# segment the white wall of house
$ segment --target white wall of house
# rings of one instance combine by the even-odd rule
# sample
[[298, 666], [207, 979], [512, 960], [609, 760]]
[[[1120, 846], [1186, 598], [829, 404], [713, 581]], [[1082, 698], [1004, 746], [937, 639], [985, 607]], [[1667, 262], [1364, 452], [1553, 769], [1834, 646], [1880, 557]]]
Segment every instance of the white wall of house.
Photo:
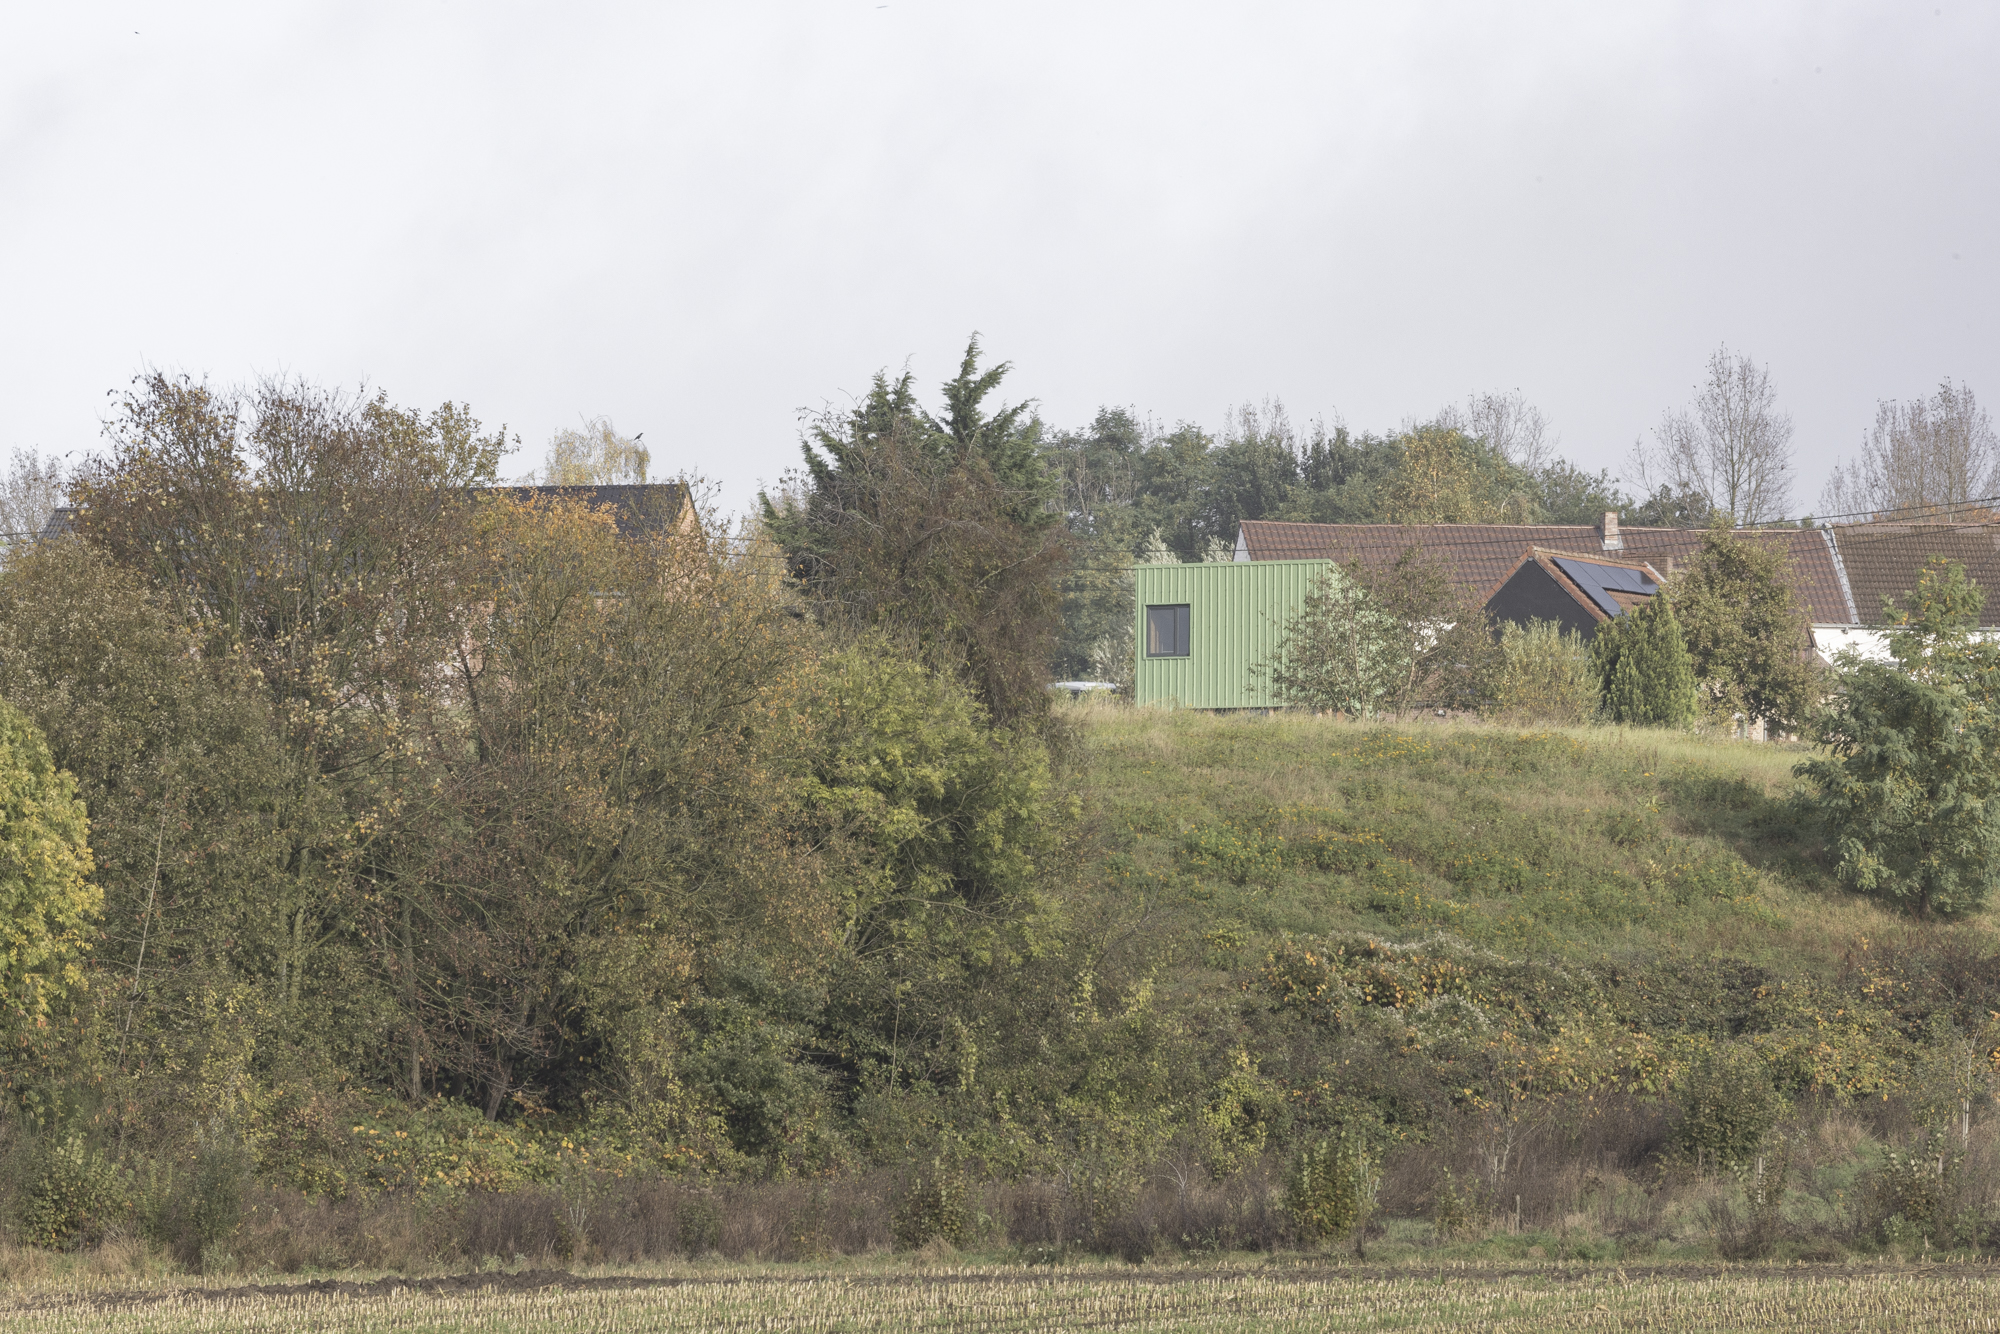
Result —
[[[1834, 655], [1844, 650], [1852, 649], [1866, 659], [1883, 662], [1891, 661], [1887, 646], [1888, 629], [1848, 625], [1828, 625], [1814, 624], [1812, 630], [1815, 651], [1822, 660], [1831, 663]], [[2000, 627], [1984, 627], [1972, 633], [1974, 639], [1992, 639], [2000, 636]]]
[[1836, 654], [1851, 650], [1870, 660], [1889, 662], [1890, 656], [1886, 647], [1886, 632], [1880, 629], [1860, 626], [1815, 624], [1811, 628], [1814, 649], [1823, 662], [1831, 664]]

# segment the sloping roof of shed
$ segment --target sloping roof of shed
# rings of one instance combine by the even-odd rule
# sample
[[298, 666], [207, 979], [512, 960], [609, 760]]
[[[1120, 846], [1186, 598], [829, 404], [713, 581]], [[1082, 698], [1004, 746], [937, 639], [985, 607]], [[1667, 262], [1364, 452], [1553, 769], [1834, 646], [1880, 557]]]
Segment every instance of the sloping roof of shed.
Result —
[[1647, 601], [1658, 592], [1658, 572], [1645, 564], [1604, 557], [1532, 548], [1484, 594], [1483, 601], [1489, 608], [1522, 570], [1532, 564], [1542, 571], [1553, 583], [1598, 621], [1606, 620]]
[[[1658, 582], [1644, 566], [1550, 553], [1546, 557], [1607, 617], [1615, 616], [1636, 603], [1652, 597], [1658, 590]], [[1628, 595], [1621, 600], [1616, 594]]]
[[[1481, 600], [1535, 547], [1576, 553], [1601, 547], [1600, 530], [1589, 525], [1339, 525], [1246, 521], [1241, 526], [1242, 543], [1250, 559], [1327, 559], [1374, 569], [1388, 568], [1412, 545], [1437, 554], [1468, 597]], [[1822, 529], [1737, 530], [1737, 537], [1760, 546], [1775, 546], [1790, 557], [1796, 596], [1815, 623], [1847, 624], [1853, 620]], [[1609, 560], [1650, 564], [1664, 575], [1669, 560], [1683, 565], [1700, 549], [1701, 530], [1621, 527], [1622, 548], [1602, 554]]]

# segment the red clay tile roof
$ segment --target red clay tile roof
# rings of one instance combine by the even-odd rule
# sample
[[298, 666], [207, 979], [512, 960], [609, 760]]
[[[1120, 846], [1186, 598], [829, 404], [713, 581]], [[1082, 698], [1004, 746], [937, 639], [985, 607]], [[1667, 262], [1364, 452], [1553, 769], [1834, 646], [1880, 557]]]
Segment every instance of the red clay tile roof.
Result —
[[[1242, 545], [1252, 560], [1329, 559], [1344, 564], [1357, 561], [1367, 568], [1387, 568], [1411, 545], [1438, 554], [1468, 597], [1482, 601], [1536, 546], [1581, 555], [1595, 550], [1615, 561], [1648, 563], [1662, 574], [1670, 573], [1669, 562], [1683, 567], [1700, 547], [1701, 530], [1621, 527], [1623, 547], [1602, 553], [1600, 530], [1588, 525], [1340, 525], [1247, 521], [1241, 524]], [[1815, 624], [1848, 624], [1854, 621], [1823, 529], [1737, 530], [1739, 539], [1782, 549], [1791, 559], [1796, 595]], [[1862, 618], [1871, 619], [1870, 609], [1860, 608]]]
[[1980, 619], [1983, 625], [2000, 625], [2000, 523], [1967, 523], [1963, 524], [1886, 522], [1836, 526], [1831, 529], [1840, 552], [1861, 624], [1883, 624], [1882, 596], [1894, 596], [1900, 603], [1915, 586], [1924, 563], [1934, 555], [1961, 563], [1970, 579], [1988, 593]]

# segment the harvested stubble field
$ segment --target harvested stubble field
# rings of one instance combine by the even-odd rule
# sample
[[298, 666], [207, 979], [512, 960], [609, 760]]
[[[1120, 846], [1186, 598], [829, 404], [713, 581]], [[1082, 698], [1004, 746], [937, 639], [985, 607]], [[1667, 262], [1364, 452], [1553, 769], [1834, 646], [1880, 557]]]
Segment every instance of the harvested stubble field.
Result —
[[1358, 1330], [1709, 1331], [2000, 1330], [2000, 1272], [1967, 1265], [1868, 1270], [1840, 1267], [1579, 1270], [1571, 1268], [1399, 1271], [1316, 1268], [1282, 1270], [1166, 1269], [1119, 1273], [950, 1268], [900, 1274], [751, 1272], [702, 1276], [495, 1274], [416, 1280], [44, 1296], [0, 1304], [0, 1323], [23, 1334], [140, 1330], [165, 1334], [250, 1331], [621, 1331], [1038, 1331], [1087, 1330], [1341, 1331]]

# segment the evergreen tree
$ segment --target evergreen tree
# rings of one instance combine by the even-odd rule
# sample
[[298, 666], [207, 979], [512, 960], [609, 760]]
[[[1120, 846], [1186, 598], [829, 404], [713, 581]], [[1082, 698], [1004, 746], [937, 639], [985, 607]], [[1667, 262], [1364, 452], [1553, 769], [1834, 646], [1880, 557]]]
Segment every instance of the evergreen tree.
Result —
[[1640, 726], [1680, 727], [1694, 721], [1696, 688], [1692, 661], [1670, 601], [1658, 596], [1647, 605], [1601, 625], [1592, 644], [1592, 656], [1604, 691], [1606, 712], [1613, 721]]
[[1059, 489], [1056, 509], [1066, 525], [1075, 557], [1062, 586], [1061, 625], [1052, 669], [1057, 678], [1119, 681], [1130, 675], [1133, 614], [1131, 563], [1140, 539], [1134, 502], [1138, 458], [1147, 443], [1145, 427], [1129, 410], [1103, 407], [1086, 430], [1059, 432], [1042, 443], [1043, 462]]
[[920, 409], [911, 375], [876, 374], [869, 396], [847, 413], [829, 412], [810, 425], [803, 445], [804, 471], [791, 474], [779, 497], [762, 497], [764, 527], [786, 551], [790, 567], [822, 622], [892, 634], [909, 642], [931, 668], [955, 674], [973, 688], [995, 721], [1005, 724], [1044, 716], [1049, 668], [1057, 656], [1064, 577], [1071, 563], [1072, 536], [1054, 507], [1059, 479], [1039, 453], [1040, 424], [1024, 403], [988, 410], [983, 403], [1011, 367], [1004, 362], [982, 371], [977, 336], [970, 340], [957, 377], [942, 386], [946, 412], [937, 418]]

